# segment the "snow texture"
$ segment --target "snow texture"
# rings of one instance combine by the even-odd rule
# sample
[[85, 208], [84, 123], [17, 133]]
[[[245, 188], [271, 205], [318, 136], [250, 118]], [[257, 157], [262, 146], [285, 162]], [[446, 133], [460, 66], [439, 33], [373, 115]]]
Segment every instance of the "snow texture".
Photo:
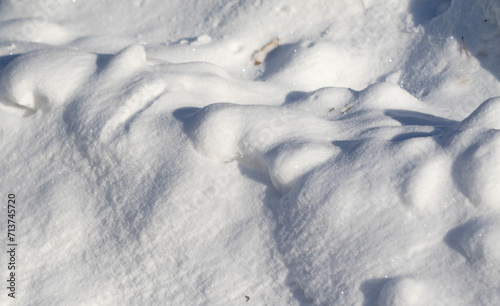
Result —
[[[468, 0], [215, 1], [80, 1], [74, 0], [26, 1], [0, 0], [0, 194], [4, 203], [0, 219], [6, 236], [8, 194], [16, 196], [16, 299], [9, 297], [5, 284], [0, 297], [0, 305], [476, 305], [500, 305], [500, 2], [492, 0]], [[4, 281], [9, 277], [7, 252], [1, 251], [0, 265]], [[254, 65], [254, 58], [263, 47], [267, 52], [259, 54], [260, 65]], [[279, 37], [279, 46], [264, 47]]]

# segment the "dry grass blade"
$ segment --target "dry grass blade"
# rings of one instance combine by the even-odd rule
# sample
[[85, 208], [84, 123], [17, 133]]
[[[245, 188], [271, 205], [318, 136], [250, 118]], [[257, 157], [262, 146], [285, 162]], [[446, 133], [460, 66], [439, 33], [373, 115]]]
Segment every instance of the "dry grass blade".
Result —
[[279, 46], [280, 40], [279, 38], [276, 38], [270, 42], [256, 52], [253, 57], [254, 63], [254, 65], [259, 65], [263, 63], [268, 53], [270, 52]]
[[462, 56], [463, 50], [465, 50], [467, 56], [470, 60], [471, 57], [467, 49], [464, 38], [462, 35], [460, 50]]

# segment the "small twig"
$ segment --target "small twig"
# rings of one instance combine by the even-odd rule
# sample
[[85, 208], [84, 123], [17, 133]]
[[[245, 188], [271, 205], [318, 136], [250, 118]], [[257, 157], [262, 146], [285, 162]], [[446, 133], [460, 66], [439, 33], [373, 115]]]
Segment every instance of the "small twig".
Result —
[[250, 297], [246, 295], [245, 294], [246, 302], [248, 302], [250, 298]]
[[341, 108], [340, 114], [344, 115], [342, 114], [344, 114], [354, 106], [355, 105], [352, 104], [348, 105], [342, 109]]
[[460, 50], [462, 56], [463, 51], [462, 50], [464, 49], [468, 58], [470, 59], [471, 57], [467, 49], [464, 38], [462, 35]]
[[336, 110], [335, 107], [330, 108], [328, 112], [332, 112], [334, 111], [342, 115], [344, 114], [351, 109], [354, 105], [355, 104], [351, 104], [349, 105], [348, 105], [344, 107], [339, 111]]

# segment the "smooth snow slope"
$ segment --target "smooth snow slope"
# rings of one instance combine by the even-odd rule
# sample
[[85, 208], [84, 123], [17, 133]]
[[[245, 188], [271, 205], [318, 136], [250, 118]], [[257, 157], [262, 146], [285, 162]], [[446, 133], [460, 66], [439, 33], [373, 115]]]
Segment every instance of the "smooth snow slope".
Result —
[[[0, 193], [4, 203], [0, 221], [7, 236], [7, 194], [16, 194], [16, 299], [9, 298], [6, 288], [0, 292], [0, 305], [500, 305], [500, 49], [500, 4], [494, 0], [387, 1], [367, 0], [319, 1], [92, 1], [70, 0], [26, 1], [0, 0]], [[262, 65], [252, 65], [255, 52], [279, 36], [281, 45], [269, 53]], [[6, 248], [0, 259], [2, 279], [8, 279]]]

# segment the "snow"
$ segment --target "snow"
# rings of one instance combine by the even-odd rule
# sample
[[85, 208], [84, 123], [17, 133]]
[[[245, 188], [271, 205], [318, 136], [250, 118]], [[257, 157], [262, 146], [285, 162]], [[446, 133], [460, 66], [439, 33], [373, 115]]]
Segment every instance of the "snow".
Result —
[[500, 51], [500, 3], [493, 0], [429, 0], [255, 1], [92, 1], [68, 0], [26, 1], [0, 0], [0, 193], [4, 203], [0, 217], [5, 239], [0, 264], [5, 285], [10, 276], [7, 240], [8, 194], [16, 195], [15, 300], [5, 286], [0, 296], [0, 305], [390, 305], [500, 305]]

